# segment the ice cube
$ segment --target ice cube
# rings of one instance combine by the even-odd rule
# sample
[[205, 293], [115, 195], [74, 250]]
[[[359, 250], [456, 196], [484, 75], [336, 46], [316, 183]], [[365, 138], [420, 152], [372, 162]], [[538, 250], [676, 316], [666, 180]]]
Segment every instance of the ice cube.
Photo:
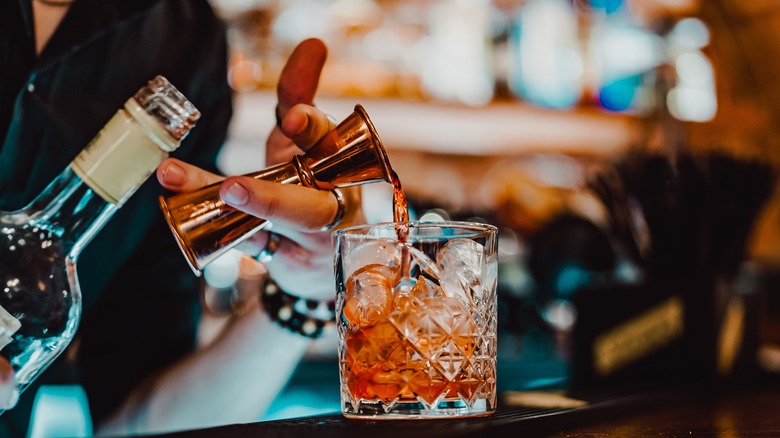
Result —
[[409, 272], [413, 275], [420, 275], [428, 279], [436, 284], [440, 284], [441, 280], [441, 276], [435, 261], [430, 258], [426, 253], [419, 249], [413, 247], [409, 247], [409, 253], [412, 259], [412, 265]]
[[484, 260], [484, 246], [474, 241], [467, 239], [454, 239], [443, 246], [438, 252], [437, 261], [441, 278], [441, 285], [446, 295], [459, 298], [469, 307], [473, 306], [475, 297], [482, 294], [481, 276]]
[[370, 265], [382, 265], [390, 268], [396, 278], [400, 276], [401, 260], [401, 246], [397, 241], [387, 238], [383, 238], [375, 240], [368, 241], [356, 247], [345, 254], [342, 263], [344, 270], [344, 274], [347, 278], [363, 267]]
[[411, 289], [409, 293], [413, 296], [418, 299], [434, 297], [439, 297], [443, 295], [442, 291], [440, 286], [427, 278], [421, 275], [419, 275], [415, 284]]
[[421, 275], [409, 282], [401, 282], [394, 287], [393, 310], [403, 311], [409, 311], [412, 307], [421, 305], [421, 299], [432, 297], [440, 297], [444, 295], [440, 285]]
[[388, 266], [377, 264], [372, 264], [363, 267], [354, 272], [347, 280], [345, 286], [344, 307], [343, 312], [346, 319], [353, 325], [361, 327], [370, 327], [386, 320], [391, 310], [393, 281], [394, 274]]

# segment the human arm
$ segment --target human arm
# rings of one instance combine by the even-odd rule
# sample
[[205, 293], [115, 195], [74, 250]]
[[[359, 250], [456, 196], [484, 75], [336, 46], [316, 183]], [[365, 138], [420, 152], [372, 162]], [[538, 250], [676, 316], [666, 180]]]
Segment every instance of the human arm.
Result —
[[[100, 433], [135, 433], [167, 431], [257, 420], [286, 383], [294, 368], [310, 345], [309, 339], [282, 329], [272, 322], [259, 306], [233, 319], [214, 342], [177, 362], [150, 379], [130, 396], [117, 413], [99, 429]], [[314, 232], [332, 220], [337, 210], [336, 200], [330, 192], [254, 180], [250, 178], [232, 177], [225, 180], [221, 193], [224, 198], [235, 182], [248, 188], [249, 195], [244, 206], [231, 202], [235, 207], [270, 220], [274, 223], [273, 231], [285, 235], [278, 251], [268, 265], [271, 275], [287, 291], [312, 298], [330, 298], [333, 293], [331, 241], [328, 232]], [[284, 129], [275, 128], [268, 140], [268, 165], [309, 147], [330, 130], [332, 125], [325, 115], [311, 106], [326, 48], [316, 39], [301, 44], [291, 57], [280, 80], [279, 97]], [[220, 180], [220, 176], [206, 172], [173, 158], [165, 162], [158, 171], [158, 178], [164, 187], [176, 191], [189, 191]], [[263, 246], [268, 234], [259, 231], [252, 241], [259, 247]], [[345, 217], [346, 222], [360, 220], [359, 213]]]

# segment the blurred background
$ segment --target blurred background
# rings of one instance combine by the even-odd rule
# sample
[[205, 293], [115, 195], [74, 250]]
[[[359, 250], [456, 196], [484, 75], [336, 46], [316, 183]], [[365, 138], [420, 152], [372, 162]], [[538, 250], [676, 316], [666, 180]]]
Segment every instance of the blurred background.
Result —
[[[500, 227], [499, 312], [499, 390], [511, 391], [643, 380], [652, 383], [654, 375], [705, 376], [706, 382], [728, 382], [780, 373], [780, 339], [777, 272], [780, 265], [780, 207], [774, 174], [780, 160], [777, 131], [780, 114], [780, 42], [772, 30], [780, 21], [780, 3], [769, 0], [214, 0], [212, 4], [229, 25], [231, 52], [229, 80], [236, 94], [236, 114], [219, 163], [226, 174], [247, 173], [264, 167], [263, 139], [274, 123], [275, 85], [287, 55], [298, 42], [311, 36], [323, 39], [330, 48], [316, 104], [340, 121], [359, 103], [370, 113], [408, 196], [413, 219], [479, 220]], [[263, 420], [339, 410], [335, 332], [318, 342]], [[681, 302], [682, 330], [622, 360], [619, 371], [600, 372], [592, 363], [594, 339], [601, 332], [653, 309]], [[208, 308], [201, 337], [206, 344], [222, 323], [225, 298], [253, 292], [263, 268], [231, 256], [207, 269], [203, 294]], [[368, 220], [391, 220], [391, 186], [377, 184], [363, 187]]]

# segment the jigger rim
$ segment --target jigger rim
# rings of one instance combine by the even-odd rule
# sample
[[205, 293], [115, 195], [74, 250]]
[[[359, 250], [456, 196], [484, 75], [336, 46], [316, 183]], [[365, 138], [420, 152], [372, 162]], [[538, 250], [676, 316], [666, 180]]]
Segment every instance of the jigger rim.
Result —
[[386, 183], [392, 183], [392, 177], [393, 171], [383, 143], [373, 123], [364, 107], [360, 104], [356, 104], [353, 111], [358, 114], [363, 120], [372, 139], [372, 143], [376, 145], [381, 159]]

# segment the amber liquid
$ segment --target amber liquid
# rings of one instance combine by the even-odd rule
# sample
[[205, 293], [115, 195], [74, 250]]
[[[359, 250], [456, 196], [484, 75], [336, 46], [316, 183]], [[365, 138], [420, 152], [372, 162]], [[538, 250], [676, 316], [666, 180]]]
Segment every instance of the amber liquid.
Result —
[[393, 222], [400, 224], [397, 228], [396, 232], [398, 241], [402, 243], [406, 242], [406, 236], [408, 232], [408, 227], [407, 222], [409, 221], [408, 202], [404, 192], [399, 178], [395, 171], [391, 170], [391, 183], [393, 187]]
[[[393, 219], [401, 252], [400, 267], [391, 268], [384, 265], [367, 265], [354, 273], [344, 285], [343, 321], [350, 321], [343, 334], [345, 353], [341, 361], [346, 374], [343, 383], [352, 401], [361, 401], [355, 405], [350, 402], [345, 415], [368, 416], [375, 419], [374, 413], [392, 408], [399, 412], [424, 411], [436, 405], [436, 410], [449, 410], [465, 416], [488, 415], [492, 412], [476, 407], [478, 399], [483, 401], [496, 390], [494, 368], [485, 352], [485, 341], [481, 339], [470, 308], [457, 298], [445, 296], [439, 287], [419, 278], [410, 278], [412, 258], [406, 243], [410, 229], [407, 199], [397, 174], [391, 171], [393, 191]], [[381, 285], [387, 292], [385, 299], [373, 303], [361, 302], [356, 286], [366, 284]], [[390, 273], [396, 268], [402, 279]]]
[[[477, 346], [476, 325], [468, 315], [468, 311], [456, 298], [444, 297], [415, 297], [416, 290], [411, 295], [395, 298], [391, 315], [382, 322], [352, 331], [345, 336], [346, 349], [354, 353], [346, 356], [346, 365], [349, 370], [349, 377], [345, 382], [355, 400], [378, 401], [388, 404], [396, 400], [402, 402], [416, 402], [421, 399], [430, 404], [446, 396], [445, 400], [465, 399], [471, 400], [488, 385], [473, 370], [485, 368], [485, 362], [473, 355]], [[402, 331], [412, 334], [407, 337]], [[463, 363], [470, 364], [460, 368]]]
[[396, 171], [391, 171], [391, 182], [393, 186], [393, 222], [399, 223], [399, 222], [403, 223], [408, 222], [409, 218], [408, 207], [408, 202], [402, 187], [400, 180], [395, 172]]

